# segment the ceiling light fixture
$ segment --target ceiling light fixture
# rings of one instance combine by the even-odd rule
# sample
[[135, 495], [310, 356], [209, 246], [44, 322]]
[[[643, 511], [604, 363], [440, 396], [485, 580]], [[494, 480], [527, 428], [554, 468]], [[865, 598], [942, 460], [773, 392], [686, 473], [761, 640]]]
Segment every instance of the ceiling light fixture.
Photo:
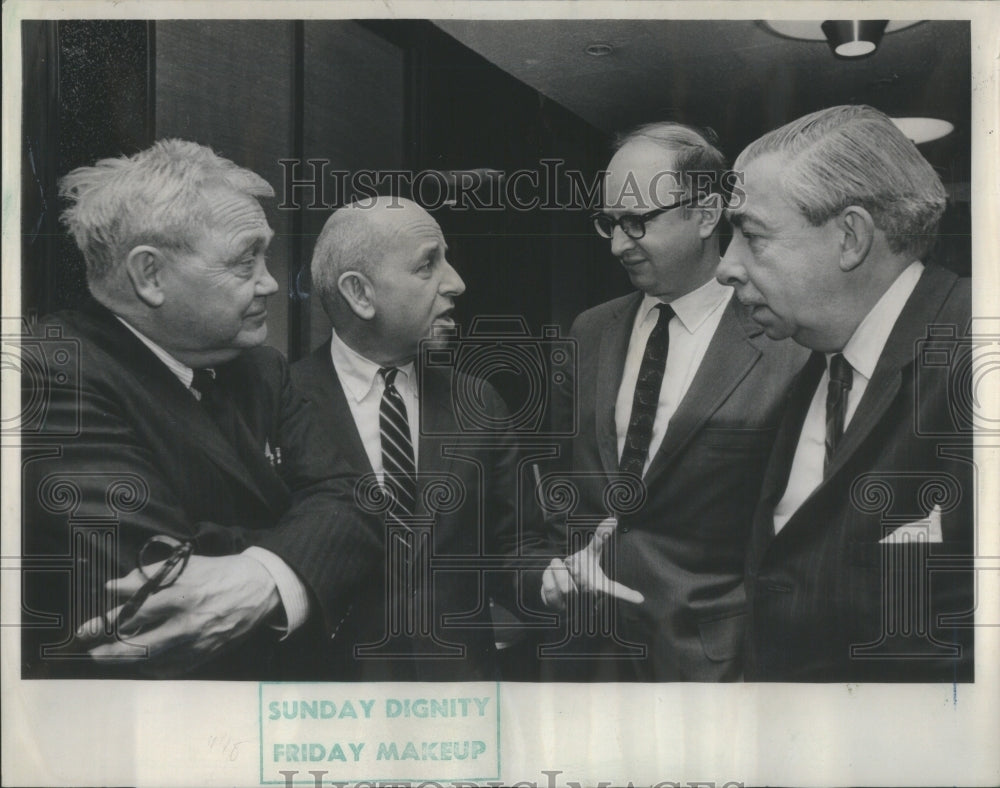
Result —
[[954, 130], [953, 124], [941, 119], [922, 117], [901, 117], [892, 119], [893, 123], [915, 144], [921, 144], [945, 137]]
[[593, 42], [586, 46], [585, 50], [586, 54], [595, 57], [605, 57], [611, 55], [614, 51], [614, 47], [610, 44], [602, 42]]
[[822, 22], [821, 28], [834, 55], [838, 57], [852, 59], [870, 56], [875, 52], [888, 24], [888, 20], [827, 20]]
[[[769, 20], [762, 23], [764, 27], [782, 37], [810, 41], [823, 41], [827, 38], [822, 29], [820, 21], [792, 20]], [[889, 21], [884, 31], [886, 35], [920, 24], [921, 20], [909, 20], [899, 21]]]

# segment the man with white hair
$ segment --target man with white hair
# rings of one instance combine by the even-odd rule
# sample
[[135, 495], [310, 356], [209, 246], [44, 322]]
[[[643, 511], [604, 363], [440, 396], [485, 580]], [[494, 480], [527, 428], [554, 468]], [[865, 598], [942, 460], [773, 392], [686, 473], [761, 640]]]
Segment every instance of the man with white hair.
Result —
[[926, 262], [947, 199], [937, 173], [885, 114], [866, 106], [839, 106], [810, 114], [767, 134], [746, 148], [734, 166], [743, 176], [744, 199], [728, 211], [736, 234], [717, 272], [772, 339], [790, 337], [814, 352], [793, 390], [766, 474], [747, 561], [748, 637], [746, 679], [788, 681], [967, 681], [972, 679], [972, 613], [973, 477], [969, 375], [970, 371], [970, 281]]
[[[45, 418], [35, 448], [24, 454], [24, 676], [149, 677], [183, 674], [204, 678], [264, 678], [282, 675], [275, 651], [279, 640], [302, 628], [312, 608], [335, 622], [368, 557], [381, 555], [377, 536], [365, 529], [332, 441], [318, 438], [308, 403], [294, 392], [283, 356], [266, 346], [266, 301], [280, 288], [267, 270], [265, 254], [272, 235], [259, 201], [274, 194], [268, 182], [198, 144], [166, 139], [133, 156], [104, 160], [68, 173], [59, 186], [69, 205], [63, 218], [84, 255], [92, 300], [81, 308], [52, 315], [37, 330], [38, 342], [59, 340], [69, 351], [61, 362], [54, 355], [42, 381], [25, 375], [25, 384], [44, 395]], [[48, 629], [43, 614], [60, 616]]]

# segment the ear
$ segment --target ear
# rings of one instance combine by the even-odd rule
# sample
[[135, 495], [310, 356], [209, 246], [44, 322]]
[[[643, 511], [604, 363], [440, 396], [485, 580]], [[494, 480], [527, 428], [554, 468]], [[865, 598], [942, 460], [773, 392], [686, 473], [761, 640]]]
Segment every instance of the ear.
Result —
[[165, 298], [162, 286], [162, 278], [167, 262], [165, 255], [161, 250], [152, 246], [143, 245], [133, 248], [125, 259], [125, 269], [130, 282], [137, 297], [149, 307], [154, 308], [161, 306]]
[[853, 270], [863, 263], [867, 257], [874, 241], [875, 229], [874, 221], [868, 211], [862, 207], [852, 205], [843, 209], [837, 218], [837, 226], [842, 234], [841, 241], [840, 269], [846, 272]]
[[357, 271], [348, 271], [341, 274], [337, 281], [338, 290], [353, 312], [360, 318], [364, 320], [371, 320], [375, 315], [374, 288], [370, 279], [364, 274]]
[[710, 237], [718, 225], [723, 215], [724, 206], [721, 193], [710, 193], [699, 198], [693, 210], [698, 218], [699, 226], [699, 237], [704, 240]]

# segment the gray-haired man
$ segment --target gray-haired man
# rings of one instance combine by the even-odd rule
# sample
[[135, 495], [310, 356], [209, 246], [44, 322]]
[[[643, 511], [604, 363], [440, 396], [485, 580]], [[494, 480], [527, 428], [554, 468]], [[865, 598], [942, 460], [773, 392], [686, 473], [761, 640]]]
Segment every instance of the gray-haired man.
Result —
[[747, 568], [749, 631], [746, 678], [759, 680], [848, 681], [951, 681], [972, 679], [972, 610], [973, 474], [969, 380], [970, 281], [925, 262], [947, 199], [942, 184], [931, 166], [885, 114], [866, 106], [838, 106], [805, 116], [763, 136], [740, 154], [735, 169], [743, 173], [745, 198], [728, 212], [737, 232], [718, 272], [772, 339], [791, 337], [814, 352], [795, 387], [775, 444], [754, 523]]
[[[25, 610], [59, 615], [61, 625], [49, 630], [25, 616], [24, 676], [157, 676], [184, 673], [213, 678], [255, 678], [280, 675], [273, 646], [318, 611], [335, 623], [369, 557], [381, 555], [376, 535], [366, 530], [351, 504], [352, 491], [329, 440], [318, 440], [308, 403], [294, 393], [283, 356], [264, 346], [268, 297], [279, 290], [266, 265], [265, 253], [272, 234], [258, 199], [274, 194], [265, 180], [195, 143], [167, 139], [129, 158], [106, 159], [69, 173], [60, 186], [70, 205], [63, 217], [85, 257], [92, 302], [44, 320], [37, 335], [72, 347], [64, 365], [51, 364], [42, 383], [47, 411], [35, 451], [25, 452], [24, 500]], [[33, 388], [40, 382], [26, 374], [25, 383]], [[136, 562], [153, 564], [141, 573]]]

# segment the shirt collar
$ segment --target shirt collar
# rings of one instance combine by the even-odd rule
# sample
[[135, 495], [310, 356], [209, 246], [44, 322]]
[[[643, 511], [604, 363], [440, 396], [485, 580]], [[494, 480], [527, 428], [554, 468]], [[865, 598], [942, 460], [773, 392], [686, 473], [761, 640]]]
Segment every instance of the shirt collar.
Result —
[[145, 344], [156, 357], [160, 359], [185, 387], [190, 389], [194, 374], [192, 369], [175, 358], [159, 345], [139, 331], [121, 317], [115, 314], [115, 317], [141, 341]]
[[852, 368], [870, 380], [890, 334], [924, 270], [924, 265], [919, 261], [914, 261], [901, 273], [880, 298], [859, 325], [842, 351], [845, 359], [850, 363]]
[[[678, 319], [688, 333], [694, 333], [709, 316], [722, 304], [728, 301], [732, 293], [732, 288], [721, 284], [713, 277], [698, 288], [682, 296], [670, 303]], [[639, 313], [644, 320], [656, 306], [663, 302], [660, 298], [647, 294], [643, 298]]]
[[[337, 334], [335, 329], [331, 329], [331, 358], [340, 380], [355, 402], [360, 402], [367, 397], [375, 386], [381, 366], [358, 353], [346, 344]], [[397, 387], [412, 380], [414, 369], [413, 361], [399, 367], [396, 379]]]

